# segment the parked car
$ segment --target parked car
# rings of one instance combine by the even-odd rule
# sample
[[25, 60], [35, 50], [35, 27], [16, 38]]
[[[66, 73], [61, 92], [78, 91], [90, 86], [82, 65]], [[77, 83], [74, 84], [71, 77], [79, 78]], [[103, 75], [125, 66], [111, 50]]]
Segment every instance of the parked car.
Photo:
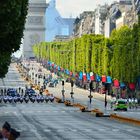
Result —
[[119, 99], [115, 102], [114, 107], [114, 111], [121, 110], [127, 111], [128, 107], [128, 105], [127, 100], [123, 99]]

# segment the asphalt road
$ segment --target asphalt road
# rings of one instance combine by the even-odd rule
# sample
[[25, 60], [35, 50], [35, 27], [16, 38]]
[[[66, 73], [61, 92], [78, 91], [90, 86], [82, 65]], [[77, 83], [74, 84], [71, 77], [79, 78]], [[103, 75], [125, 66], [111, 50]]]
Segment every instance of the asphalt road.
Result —
[[[6, 121], [10, 122], [13, 128], [15, 128], [21, 132], [21, 136], [18, 140], [121, 140], [119, 139], [128, 140], [140, 140], [140, 127], [127, 124], [112, 120], [107, 117], [96, 117], [92, 114], [85, 112], [80, 112], [78, 108], [71, 107], [67, 107], [63, 104], [53, 103], [36, 103], [38, 102], [33, 103], [29, 102], [30, 103], [12, 103], [14, 104], [6, 103], [0, 103], [0, 127]], [[9, 70], [8, 74], [4, 80], [4, 84], [10, 86], [19, 86], [21, 82], [26, 85], [20, 77], [16, 69], [12, 66]], [[59, 92], [59, 87], [54, 90]], [[0, 84], [3, 84], [3, 81], [1, 81]], [[12, 83], [12, 79], [14, 82]]]
[[5, 87], [3, 88], [12, 87], [18, 88], [19, 87], [25, 88], [25, 85], [28, 83], [26, 82], [22, 79], [21, 78], [20, 74], [18, 72], [16, 66], [15, 68], [16, 65], [15, 64], [11, 64], [11, 67], [10, 65], [9, 70], [5, 77], [6, 78], [0, 79], [0, 88]]
[[119, 139], [128, 140], [139, 140], [140, 136], [140, 127], [132, 126], [127, 124], [123, 124], [116, 121], [113, 121], [108, 118], [102, 118], [96, 117], [90, 114], [81, 112], [76, 108], [71, 107], [67, 107], [62, 104], [52, 103], [31, 103], [25, 104], [27, 103], [19, 104], [21, 103], [15, 104], [10, 104], [6, 103], [8, 104], [1, 104], [0, 107], [0, 125], [2, 126], [3, 122], [6, 121], [10, 122], [11, 125], [15, 128], [21, 132], [21, 136], [18, 140], [121, 140]]

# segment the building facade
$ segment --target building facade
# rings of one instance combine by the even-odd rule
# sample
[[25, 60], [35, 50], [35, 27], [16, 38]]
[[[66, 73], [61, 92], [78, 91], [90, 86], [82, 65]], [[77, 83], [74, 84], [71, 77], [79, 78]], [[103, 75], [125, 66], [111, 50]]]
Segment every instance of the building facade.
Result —
[[107, 8], [108, 10], [108, 5], [101, 5], [103, 6], [99, 5], [98, 5], [95, 11], [95, 34], [102, 34], [103, 35], [104, 34], [104, 30], [105, 20], [107, 16], [108, 11]]
[[56, 39], [54, 38], [57, 36], [71, 36], [73, 32], [73, 24], [75, 19], [70, 17], [71, 18], [65, 18], [61, 17], [61, 16], [56, 8], [56, 2], [55, 0], [51, 0], [49, 3], [49, 5], [47, 9], [46, 10], [46, 22], [45, 24], [46, 28], [45, 37], [45, 41], [50, 42]]
[[93, 11], [83, 11], [85, 12], [81, 13], [79, 18], [77, 17], [74, 24], [73, 35], [76, 37], [80, 37], [85, 34], [89, 34], [93, 33], [94, 35], [95, 31], [95, 12]]
[[106, 19], [105, 24], [104, 33], [105, 37], [109, 38], [111, 34], [112, 30], [116, 28], [116, 26], [114, 22], [111, 18], [107, 18], [109, 19]]

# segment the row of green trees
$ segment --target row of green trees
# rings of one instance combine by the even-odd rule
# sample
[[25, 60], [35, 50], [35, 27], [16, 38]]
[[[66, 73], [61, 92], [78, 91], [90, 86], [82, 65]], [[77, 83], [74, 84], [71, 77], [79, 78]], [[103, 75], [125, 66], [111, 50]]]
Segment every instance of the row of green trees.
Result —
[[8, 71], [8, 67], [11, 62], [11, 54], [16, 51], [19, 50], [21, 42], [21, 38], [23, 37], [23, 33], [25, 22], [26, 17], [28, 8], [28, 0], [1, 0], [0, 5], [0, 78], [3, 78]]
[[92, 35], [94, 34], [86, 35], [81, 36], [83, 37], [73, 39], [67, 42], [43, 42], [39, 44], [34, 45], [33, 48], [36, 57], [53, 62], [59, 66], [60, 66], [73, 72], [78, 72], [82, 71], [87, 72], [91, 72], [91, 71], [100, 75], [109, 75], [113, 78], [116, 78], [124, 82], [134, 82], [137, 76], [140, 76], [140, 24], [140, 20], [139, 23], [134, 25], [133, 29], [129, 28], [126, 26], [123, 27], [118, 30], [114, 30], [112, 33], [111, 37], [109, 38], [108, 39], [101, 35]]

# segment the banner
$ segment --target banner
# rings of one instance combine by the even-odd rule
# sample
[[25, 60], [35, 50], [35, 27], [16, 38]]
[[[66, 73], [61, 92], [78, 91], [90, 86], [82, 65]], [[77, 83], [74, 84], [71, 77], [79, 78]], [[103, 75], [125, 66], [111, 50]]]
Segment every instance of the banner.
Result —
[[83, 76], [83, 73], [81, 71], [79, 74], [79, 80], [82, 80]]
[[112, 80], [110, 76], [107, 76], [106, 78], [106, 80], [107, 78], [106, 83], [112, 83]]
[[97, 74], [96, 75], [96, 81], [99, 82], [101, 81], [101, 77]]
[[90, 72], [90, 76], [93, 76], [93, 72]]
[[87, 80], [86, 73], [83, 73], [83, 80], [86, 81]]
[[72, 72], [69, 73], [71, 77], [73, 74]]
[[125, 83], [121, 82], [120, 83], [120, 88], [124, 88], [126, 86]]
[[86, 77], [87, 75], [87, 80], [90, 81], [90, 74], [88, 72], [87, 74]]
[[104, 75], [102, 75], [101, 79], [104, 84], [106, 81], [106, 76]]
[[60, 66], [57, 67], [58, 71], [60, 71]]
[[135, 90], [135, 83], [129, 83], [129, 86], [130, 90]]
[[119, 82], [116, 78], [113, 82], [113, 83], [115, 87], [119, 87]]
[[51, 65], [51, 62], [49, 61], [46, 63], [49, 65]]
[[90, 72], [90, 80], [92, 81], [96, 80], [95, 79], [93, 72]]

